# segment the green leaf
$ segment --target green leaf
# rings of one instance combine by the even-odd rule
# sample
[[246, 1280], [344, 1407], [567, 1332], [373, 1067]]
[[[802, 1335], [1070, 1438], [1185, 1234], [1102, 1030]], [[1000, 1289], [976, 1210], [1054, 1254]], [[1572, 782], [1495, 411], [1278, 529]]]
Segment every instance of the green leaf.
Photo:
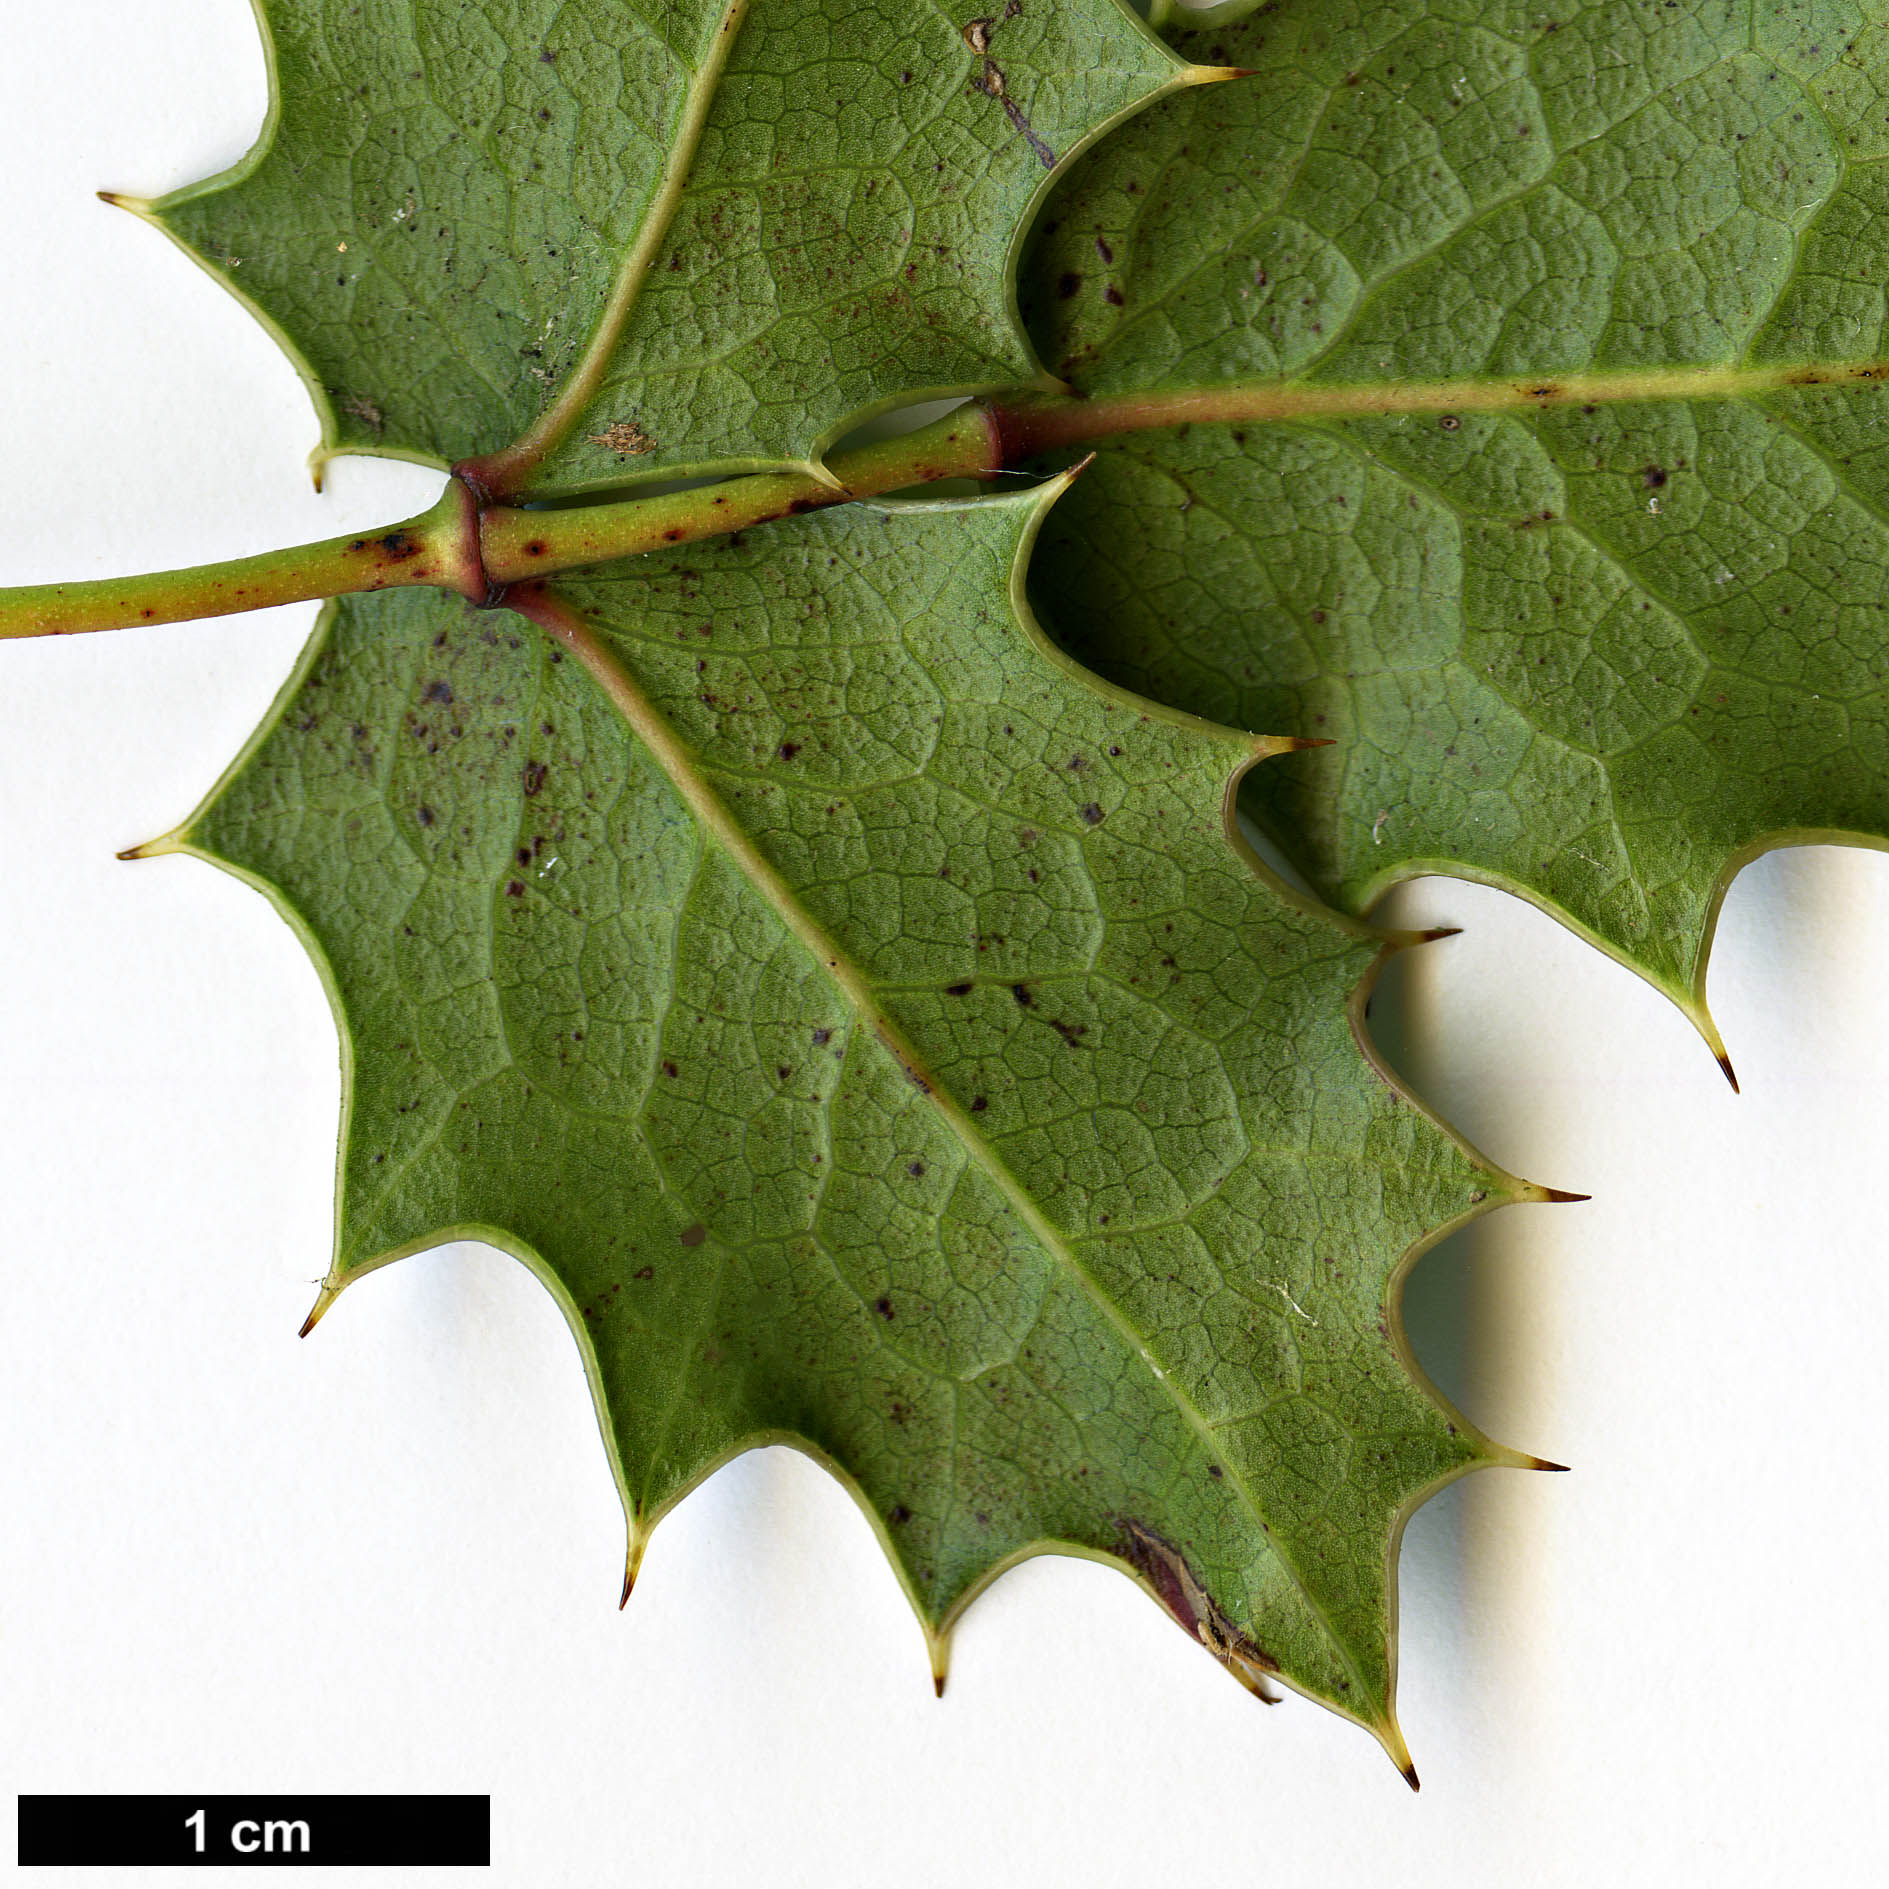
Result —
[[164, 847], [215, 858], [270, 894], [322, 964], [342, 1031], [348, 1090], [332, 1293], [387, 1260], [460, 1235], [486, 1238], [534, 1266], [577, 1333], [632, 1526], [631, 1573], [654, 1521], [719, 1462], [759, 1442], [791, 1441], [842, 1475], [876, 1524], [942, 1659], [956, 1614], [1004, 1566], [1046, 1547], [1119, 1561], [1250, 1688], [1275, 1675], [1371, 1728], [1407, 1764], [1393, 1721], [1393, 1554], [1404, 1516], [1440, 1482], [1483, 1463], [1526, 1461], [1480, 1437], [1417, 1374], [1397, 1323], [1398, 1282], [1416, 1246], [1494, 1200], [1542, 1196], [1492, 1171], [1396, 1093], [1359, 1052], [1348, 1009], [1385, 940], [1281, 888], [1229, 830], [1232, 784], [1271, 744], [1155, 708], [1089, 678], [1046, 642], [1020, 605], [1021, 567], [1053, 488], [1005, 500], [809, 516], [755, 537], [622, 564], [518, 601], [540, 626], [418, 590], [333, 605], [269, 722], [206, 806]]
[[448, 0], [257, 0], [272, 58], [274, 108], [257, 146], [234, 170], [150, 206], [152, 216], [256, 310], [297, 358], [323, 419], [321, 458], [349, 449], [450, 463], [523, 439], [528, 448], [499, 467], [506, 489], [565, 494], [655, 476], [809, 462], [852, 423], [897, 400], [1040, 380], [1012, 303], [1012, 251], [1054, 162], [1187, 74], [1118, 0], [1038, 0], [994, 9], [978, 52], [952, 13], [891, 0], [524, 0], [479, 7]]
[[1256, 68], [1255, 79], [1166, 101], [1097, 150], [1051, 203], [1025, 279], [1043, 358], [1087, 393], [1203, 387], [1240, 420], [1111, 443], [1048, 530], [1035, 588], [1064, 645], [1131, 687], [1233, 724], [1331, 739], [1253, 776], [1246, 804], [1321, 893], [1358, 911], [1398, 878], [1441, 869], [1512, 887], [1574, 925], [1672, 995], [1717, 1043], [1702, 998], [1710, 933], [1729, 877], [1759, 849], [1815, 837], [1889, 837], [1889, 710], [1881, 681], [1889, 587], [1889, 466], [1881, 446], [1889, 157], [1889, 8], [1872, 5], [1649, 4], [1342, 7], [1286, 0], [1243, 21], [1178, 34], [1183, 56]]

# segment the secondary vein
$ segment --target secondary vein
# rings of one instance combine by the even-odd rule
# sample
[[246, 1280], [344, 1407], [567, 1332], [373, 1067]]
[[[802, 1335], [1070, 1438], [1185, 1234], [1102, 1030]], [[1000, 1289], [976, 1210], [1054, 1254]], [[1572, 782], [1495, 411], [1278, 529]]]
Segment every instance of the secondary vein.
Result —
[[591, 339], [556, 397], [527, 431], [506, 448], [462, 462], [454, 471], [487, 500], [516, 497], [548, 454], [562, 442], [595, 395], [608, 370], [642, 286], [669, 231], [689, 178], [707, 117], [751, 0], [729, 0], [705, 58], [691, 81], [659, 186], [622, 264]]

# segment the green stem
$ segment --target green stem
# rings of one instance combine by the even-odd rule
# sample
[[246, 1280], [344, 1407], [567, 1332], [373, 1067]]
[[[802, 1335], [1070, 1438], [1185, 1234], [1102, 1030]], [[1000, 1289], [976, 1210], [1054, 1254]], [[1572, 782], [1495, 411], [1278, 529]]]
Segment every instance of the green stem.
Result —
[[473, 547], [477, 521], [468, 490], [455, 480], [431, 510], [375, 535], [342, 537], [215, 565], [140, 576], [0, 590], [0, 639], [69, 634], [189, 620], [396, 586], [427, 585], [453, 589], [482, 602], [488, 590]]
[[433, 585], [457, 591], [475, 602], [496, 602], [507, 585], [734, 532], [792, 515], [952, 478], [987, 478], [1051, 451], [1123, 434], [1209, 423], [1301, 423], [1397, 414], [1449, 423], [1459, 411], [1526, 411], [1604, 403], [1749, 397], [1815, 385], [1889, 382], [1889, 359], [1711, 368], [1629, 369], [1532, 379], [1468, 379], [1438, 383], [1332, 386], [1263, 381], [1187, 390], [1082, 397], [1029, 395], [971, 401], [924, 428], [835, 456], [824, 471], [749, 475], [690, 490], [619, 501], [539, 510], [479, 504], [469, 483], [456, 477], [433, 510], [379, 535], [331, 540], [223, 565], [138, 577], [0, 591], [0, 638], [51, 635], [181, 620], [400, 585]]

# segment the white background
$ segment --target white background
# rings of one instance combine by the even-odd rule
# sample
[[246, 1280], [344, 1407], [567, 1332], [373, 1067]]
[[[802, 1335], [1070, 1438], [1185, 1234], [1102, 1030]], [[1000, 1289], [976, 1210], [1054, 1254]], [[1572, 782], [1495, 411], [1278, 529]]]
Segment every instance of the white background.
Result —
[[[1503, 1212], [1423, 1260], [1407, 1308], [1420, 1355], [1468, 1411], [1505, 1440], [1573, 1465], [1570, 1476], [1485, 1473], [1428, 1506], [1405, 1543], [1402, 1720], [1426, 1784], [1414, 1799], [1368, 1737], [1299, 1699], [1260, 1710], [1127, 1581], [1096, 1565], [1044, 1558], [1008, 1576], [970, 1612], [945, 1703], [933, 1702], [921, 1636], [851, 1501], [802, 1459], [768, 1451], [722, 1472], [660, 1529], [629, 1612], [616, 1612], [623, 1528], [573, 1343], [550, 1297], [512, 1260], [465, 1245], [415, 1258], [357, 1285], [306, 1344], [294, 1337], [326, 1264], [338, 1075], [334, 1031], [313, 969], [260, 897], [195, 861], [114, 862], [188, 813], [265, 709], [314, 617], [312, 605], [206, 624], [0, 647], [0, 1438], [0, 1786], [9, 1791], [491, 1791], [499, 1884], [1143, 1884], [1853, 1883], [1870, 1871], [1883, 1736], [1883, 1132], [1889, 1121], [1889, 857], [1835, 849], [1774, 854], [1743, 874], [1728, 903], [1710, 993], [1746, 1090], [1735, 1099], [1684, 1020], [1636, 980], [1512, 899], [1436, 880], [1399, 895], [1397, 919], [1468, 927], [1392, 976], [1377, 1029], [1422, 1094], [1503, 1164], [1594, 1203]], [[296, 375], [249, 316], [153, 231], [93, 200], [97, 185], [156, 195], [238, 156], [263, 113], [263, 69], [245, 0], [65, 0], [9, 9], [0, 75], [0, 583], [88, 577], [236, 555], [397, 519], [428, 503], [438, 475], [370, 460], [339, 462], [318, 499], [301, 464], [315, 425]]]

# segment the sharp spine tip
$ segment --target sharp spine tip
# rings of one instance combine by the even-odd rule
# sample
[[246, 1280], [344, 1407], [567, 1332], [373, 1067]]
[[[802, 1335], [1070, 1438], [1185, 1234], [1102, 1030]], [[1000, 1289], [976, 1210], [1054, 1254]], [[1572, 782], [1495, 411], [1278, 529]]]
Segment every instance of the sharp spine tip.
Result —
[[1419, 1777], [1413, 1763], [1407, 1762], [1401, 1768], [1401, 1773], [1413, 1793], [1419, 1792], [1421, 1788]]
[[1552, 1188], [1541, 1188], [1541, 1192], [1548, 1203], [1572, 1204], [1586, 1202], [1592, 1199], [1591, 1195]]
[[1544, 1459], [1537, 1456], [1530, 1459], [1529, 1465], [1533, 1470], [1541, 1472], [1564, 1473], [1569, 1473], [1569, 1466]]
[[315, 1328], [318, 1321], [318, 1315], [312, 1311], [303, 1323], [298, 1332], [298, 1338], [306, 1338]]
[[935, 1698], [942, 1699], [945, 1693], [947, 1677], [943, 1672], [933, 1672]]
[[619, 1612], [626, 1608], [635, 1586], [635, 1572], [626, 1569], [619, 1602]]
[[1734, 1094], [1741, 1094], [1740, 1085], [1731, 1061], [1726, 1053], [1721, 1050], [1716, 1053], [1716, 1059]]
[[1441, 926], [1428, 929], [1418, 934], [1418, 941], [1422, 943], [1438, 942], [1461, 934], [1463, 928], [1458, 926]]

